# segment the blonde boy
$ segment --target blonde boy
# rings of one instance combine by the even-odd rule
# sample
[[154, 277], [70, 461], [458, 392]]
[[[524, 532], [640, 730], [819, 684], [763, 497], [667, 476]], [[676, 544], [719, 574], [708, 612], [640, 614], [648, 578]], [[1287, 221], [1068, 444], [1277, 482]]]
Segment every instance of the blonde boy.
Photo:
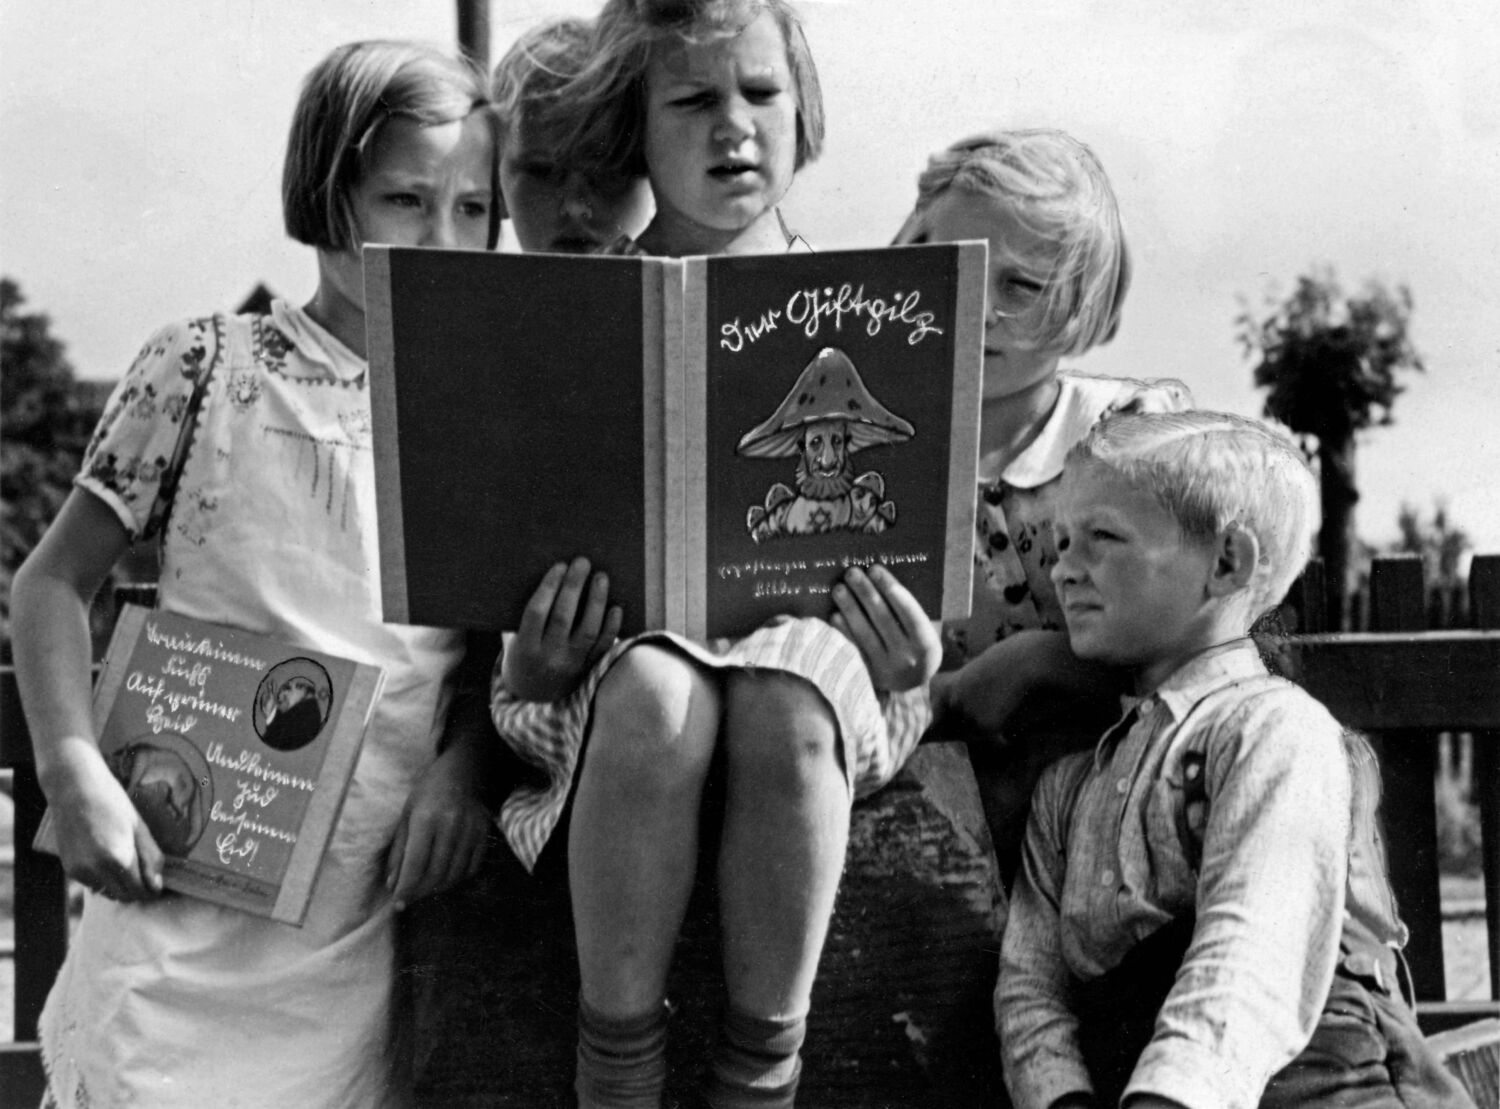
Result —
[[1405, 939], [1368, 823], [1370, 780], [1350, 770], [1361, 744], [1302, 689], [1268, 675], [1248, 632], [1258, 616], [1279, 602], [1303, 565], [1315, 524], [1317, 484], [1288, 438], [1254, 421], [1215, 412], [1121, 416], [1100, 424], [1069, 453], [1054, 528], [1059, 560], [1052, 571], [1074, 652], [1128, 670], [1138, 699], [1092, 751], [1069, 756], [1046, 770], [1035, 792], [994, 998], [1008, 1085], [1017, 1107], [1150, 1106], [1468, 1105], [1461, 1090], [1428, 1053], [1398, 986], [1398, 949]]

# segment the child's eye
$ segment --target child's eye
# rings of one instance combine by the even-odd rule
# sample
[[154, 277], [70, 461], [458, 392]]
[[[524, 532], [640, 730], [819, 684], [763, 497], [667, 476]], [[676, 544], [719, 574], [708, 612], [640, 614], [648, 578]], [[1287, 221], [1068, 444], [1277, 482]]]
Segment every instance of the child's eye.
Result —
[[1101, 541], [1115, 541], [1121, 538], [1119, 535], [1107, 529], [1101, 528], [1092, 528], [1090, 531], [1090, 538]]
[[553, 162], [536, 161], [524, 163], [520, 168], [521, 174], [538, 182], [551, 185], [560, 184], [563, 176], [563, 171], [559, 165]]
[[396, 207], [407, 208], [419, 208], [422, 202], [420, 197], [415, 193], [403, 192], [387, 194], [386, 201]]
[[1037, 298], [1043, 292], [1042, 285], [1038, 282], [1029, 278], [1015, 277], [1010, 277], [1001, 280], [999, 287], [999, 296], [1002, 301], [1013, 304], [1022, 303], [1029, 303]]
[[743, 94], [746, 100], [754, 104], [766, 104], [776, 99], [783, 92], [779, 86], [752, 86], [743, 89]]
[[706, 91], [701, 91], [673, 98], [668, 101], [668, 105], [675, 108], [692, 110], [710, 106], [714, 100], [713, 93]]
[[489, 212], [489, 202], [480, 200], [471, 200], [460, 203], [460, 210], [463, 215], [469, 218], [478, 219], [487, 217]]

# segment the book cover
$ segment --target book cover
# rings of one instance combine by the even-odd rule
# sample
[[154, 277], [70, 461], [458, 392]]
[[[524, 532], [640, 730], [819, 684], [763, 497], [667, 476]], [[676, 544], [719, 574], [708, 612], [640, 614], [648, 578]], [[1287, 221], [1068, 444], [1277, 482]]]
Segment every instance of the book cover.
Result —
[[[384, 675], [379, 668], [169, 612], [128, 605], [121, 612], [94, 688], [94, 718], [101, 754], [126, 789], [164, 854], [164, 887], [297, 926], [304, 919], [317, 871], [341, 807]], [[35, 847], [56, 853], [55, 828], [49, 811], [39, 827]]]
[[365, 259], [384, 610], [387, 621], [513, 629], [532, 590], [550, 564], [580, 553], [610, 573], [612, 598], [625, 606], [627, 631], [663, 627], [698, 637], [744, 634], [778, 613], [826, 616], [834, 610], [827, 591], [851, 565], [890, 566], [934, 619], [968, 614], [982, 357], [985, 244], [970, 243], [767, 256], [666, 259], [489, 254], [367, 246]]

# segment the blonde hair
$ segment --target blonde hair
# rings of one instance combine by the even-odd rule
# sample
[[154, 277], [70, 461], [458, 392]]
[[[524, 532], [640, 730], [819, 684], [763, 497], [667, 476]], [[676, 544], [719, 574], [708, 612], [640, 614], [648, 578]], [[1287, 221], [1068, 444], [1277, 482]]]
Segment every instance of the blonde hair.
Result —
[[579, 18], [563, 17], [536, 24], [519, 36], [495, 66], [491, 77], [490, 97], [499, 121], [501, 140], [526, 117], [543, 124], [555, 113], [567, 110], [570, 106], [559, 94], [563, 87], [583, 69], [590, 55], [592, 31], [589, 22]]
[[1288, 434], [1261, 421], [1224, 413], [1197, 410], [1166, 413], [1121, 414], [1099, 422], [1067, 455], [1067, 467], [1099, 467], [1151, 491], [1173, 515], [1187, 537], [1208, 542], [1232, 525], [1253, 533], [1259, 543], [1259, 561], [1249, 585], [1254, 616], [1278, 604], [1306, 563], [1311, 551], [1319, 500], [1318, 484], [1302, 454]]
[[1088, 146], [1058, 129], [1024, 129], [987, 132], [960, 141], [932, 156], [918, 180], [918, 197], [913, 211], [895, 238], [896, 244], [929, 242], [928, 214], [937, 201], [955, 190], [997, 197], [1006, 202], [1024, 225], [1056, 246], [1056, 252], [1027, 275], [1044, 288], [1045, 310], [1037, 347], [1073, 357], [1114, 338], [1131, 278], [1131, 261], [1114, 191], [1098, 159]]
[[[293, 239], [318, 249], [339, 252], [356, 249], [361, 242], [350, 195], [365, 173], [365, 156], [382, 124], [393, 116], [405, 117], [425, 126], [455, 122], [488, 103], [483, 72], [466, 59], [434, 45], [392, 40], [368, 40], [338, 46], [305, 77], [294, 113], [283, 171], [282, 196], [285, 228]], [[498, 229], [498, 213], [492, 220], [492, 241]]]
[[587, 64], [560, 95], [572, 100], [580, 116], [565, 147], [598, 170], [638, 177], [648, 174], [644, 151], [646, 115], [645, 80], [654, 49], [665, 42], [700, 43], [736, 35], [765, 11], [773, 16], [785, 44], [797, 119], [795, 168], [799, 170], [821, 154], [824, 132], [823, 102], [817, 71], [799, 19], [786, 0], [608, 0], [595, 22], [594, 39]]

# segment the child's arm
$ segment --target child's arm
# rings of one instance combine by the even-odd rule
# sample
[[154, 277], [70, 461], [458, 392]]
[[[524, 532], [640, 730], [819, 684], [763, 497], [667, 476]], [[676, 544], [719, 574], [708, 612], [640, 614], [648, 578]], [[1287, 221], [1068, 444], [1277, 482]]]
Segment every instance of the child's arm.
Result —
[[1093, 1105], [1093, 1090], [1077, 1041], [1077, 1021], [1067, 1003], [1070, 976], [1062, 954], [1060, 906], [1065, 875], [1065, 797], [1072, 792], [1071, 784], [1092, 756], [1084, 753], [1049, 766], [1035, 788], [1028, 821], [1021, 870], [1016, 878], [1003, 935], [999, 977], [994, 996], [996, 1028], [1000, 1041], [1004, 1075], [1017, 1109]]
[[508, 644], [501, 658], [500, 683], [506, 692], [520, 701], [553, 701], [568, 695], [619, 635], [623, 610], [608, 604], [609, 581], [603, 572], [591, 575], [589, 560], [579, 557], [569, 564], [559, 563], [550, 568], [529, 601], [515, 636]]
[[1118, 671], [1100, 664], [1078, 659], [1071, 650], [1066, 632], [1028, 628], [1005, 637], [957, 670], [938, 675], [933, 682], [933, 708], [936, 719], [961, 727], [967, 737], [1000, 742], [1016, 710], [1034, 693], [1087, 699], [1117, 710], [1121, 681]]
[[1336, 962], [1344, 912], [1350, 820], [1350, 783], [1337, 723], [1310, 697], [1290, 686], [1244, 701], [1210, 734], [1205, 771], [1209, 803], [1196, 896], [1196, 926], [1187, 955], [1158, 1018], [1156, 1036], [1142, 1055], [1126, 1091], [1194, 1104], [1256, 1105], [1267, 1081], [1308, 1043], [1328, 992]]
[[406, 804], [388, 856], [386, 881], [398, 911], [413, 901], [449, 887], [477, 873], [484, 862], [501, 773], [498, 742], [483, 699], [467, 698], [457, 704], [448, 724], [441, 753], [414, 786]]
[[930, 680], [939, 668], [942, 650], [938, 632], [912, 595], [885, 566], [877, 565], [867, 573], [856, 567], [846, 573], [842, 582], [833, 588], [833, 598], [838, 610], [831, 618], [831, 624], [855, 643], [864, 657], [873, 685], [878, 691], [901, 692], [919, 687]]
[[140, 900], [161, 891], [162, 855], [135, 807], [99, 753], [91, 712], [91, 641], [88, 618], [91, 600], [131, 541], [121, 521], [99, 496], [74, 488], [58, 516], [14, 578], [12, 590], [13, 645], [18, 679], [32, 741], [37, 775], [56, 825], [60, 859], [68, 876], [117, 900]]

